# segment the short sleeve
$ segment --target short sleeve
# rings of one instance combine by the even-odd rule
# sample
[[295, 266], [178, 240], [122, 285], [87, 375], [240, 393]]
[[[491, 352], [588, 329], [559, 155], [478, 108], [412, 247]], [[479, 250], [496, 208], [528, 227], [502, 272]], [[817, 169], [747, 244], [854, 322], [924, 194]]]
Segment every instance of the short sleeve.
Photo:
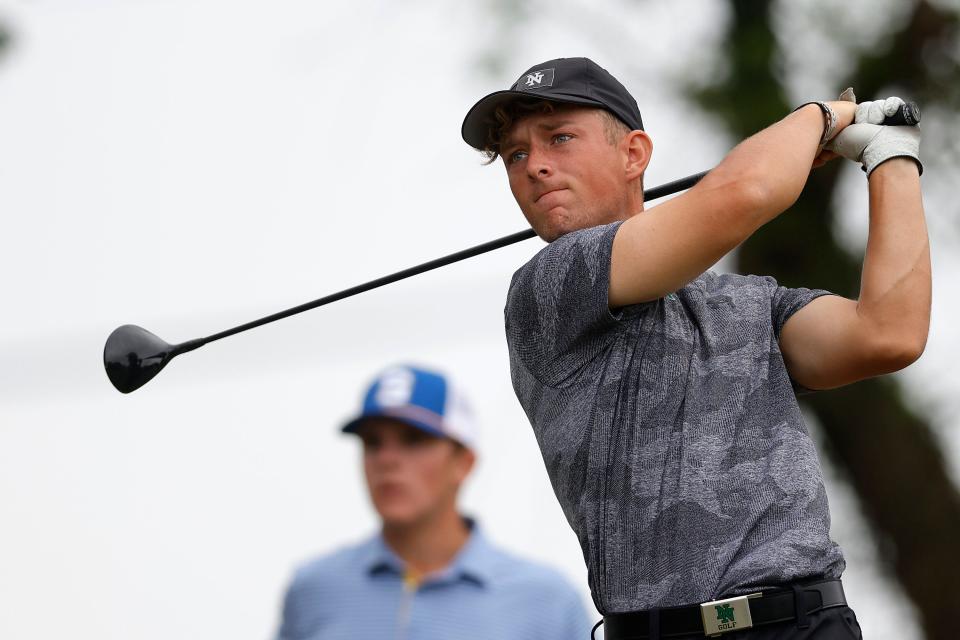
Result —
[[[768, 282], [772, 289], [771, 308], [771, 318], [776, 338], [779, 340], [782, 329], [791, 316], [818, 297], [825, 295], [836, 295], [828, 291], [820, 289], [792, 288], [779, 286], [773, 278], [767, 277]], [[801, 385], [790, 375], [790, 381], [795, 393], [799, 395], [804, 395], [814, 392]]]
[[766, 278], [772, 289], [771, 312], [771, 318], [775, 334], [778, 340], [784, 325], [791, 316], [818, 297], [826, 295], [835, 295], [825, 289], [791, 288], [781, 286], [772, 278]]
[[613, 240], [621, 222], [571, 232], [552, 242], [513, 275], [505, 311], [506, 332], [512, 358], [516, 358], [543, 384], [559, 386], [604, 350], [624, 315], [632, 315], [640, 304], [612, 313], [608, 306], [609, 277]]
[[294, 640], [299, 636], [298, 613], [299, 606], [298, 605], [298, 582], [295, 576], [288, 587], [284, 597], [281, 612], [281, 618], [279, 627], [276, 633], [275, 640]]
[[325, 572], [319, 569], [322, 565], [316, 562], [300, 566], [295, 572], [283, 599], [281, 611], [281, 619], [274, 640], [302, 640], [313, 636], [328, 618], [329, 610], [327, 605], [328, 599], [323, 578]]
[[563, 608], [561, 618], [562, 622], [562, 626], [555, 638], [588, 638], [593, 625], [588, 616], [587, 612], [579, 595], [571, 590], [568, 595], [566, 604]]

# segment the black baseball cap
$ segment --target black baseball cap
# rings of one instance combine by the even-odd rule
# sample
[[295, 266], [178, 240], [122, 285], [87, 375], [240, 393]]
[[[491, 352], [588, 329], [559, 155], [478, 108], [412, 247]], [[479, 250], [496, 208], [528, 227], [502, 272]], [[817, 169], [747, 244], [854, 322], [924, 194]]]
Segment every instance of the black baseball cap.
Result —
[[487, 143], [488, 130], [495, 122], [493, 115], [497, 107], [519, 98], [537, 98], [555, 102], [593, 106], [605, 109], [614, 114], [632, 130], [643, 130], [642, 118], [636, 101], [623, 85], [607, 71], [588, 58], [579, 57], [553, 59], [530, 68], [509, 89], [491, 93], [477, 102], [467, 113], [462, 126], [462, 137], [472, 147], [483, 150]]

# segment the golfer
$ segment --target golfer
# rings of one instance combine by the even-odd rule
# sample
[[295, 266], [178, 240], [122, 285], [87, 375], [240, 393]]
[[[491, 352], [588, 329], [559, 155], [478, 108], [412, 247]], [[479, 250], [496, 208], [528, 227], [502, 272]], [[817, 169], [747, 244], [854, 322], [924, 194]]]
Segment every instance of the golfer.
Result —
[[590, 624], [579, 596], [557, 572], [507, 553], [490, 543], [477, 523], [460, 515], [456, 496], [474, 465], [476, 428], [463, 397], [442, 374], [403, 365], [383, 372], [367, 390], [360, 415], [342, 428], [360, 437], [363, 447], [363, 468], [370, 499], [383, 524], [380, 532], [369, 539], [306, 564], [298, 569], [286, 594], [278, 637], [282, 640], [550, 640], [581, 639], [589, 636]]
[[[896, 98], [859, 105], [845, 101], [806, 104], [737, 146], [690, 191], [645, 211], [642, 180], [654, 149], [633, 96], [612, 75], [587, 58], [554, 59], [528, 69], [510, 89], [485, 96], [468, 112], [461, 131], [467, 144], [503, 160], [512, 194], [531, 226], [549, 244], [513, 275], [504, 315], [514, 388], [534, 430], [557, 497], [583, 548], [594, 602], [604, 618], [606, 640], [670, 637], [694, 638], [734, 631], [737, 638], [848, 638], [861, 636], [839, 580], [846, 563], [829, 535], [829, 513], [818, 456], [799, 410], [795, 390], [825, 390], [901, 369], [921, 356], [927, 336], [931, 299], [930, 258], [921, 199], [918, 128], [877, 125], [903, 103]], [[711, 273], [708, 268], [797, 200], [811, 169], [840, 155], [862, 162], [869, 188], [869, 233], [859, 298], [853, 301], [816, 289], [782, 287], [771, 277]]]

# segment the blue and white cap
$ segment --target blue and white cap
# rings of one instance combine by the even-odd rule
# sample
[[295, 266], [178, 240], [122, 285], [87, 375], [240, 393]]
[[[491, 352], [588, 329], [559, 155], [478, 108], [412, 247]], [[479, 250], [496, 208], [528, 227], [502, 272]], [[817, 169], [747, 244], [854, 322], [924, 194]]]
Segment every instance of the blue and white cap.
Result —
[[411, 366], [403, 365], [387, 369], [376, 378], [365, 394], [361, 414], [343, 427], [341, 431], [354, 434], [365, 420], [374, 417], [386, 417], [395, 419], [435, 436], [450, 438], [469, 448], [475, 448], [478, 430], [475, 420], [463, 394], [442, 374]]

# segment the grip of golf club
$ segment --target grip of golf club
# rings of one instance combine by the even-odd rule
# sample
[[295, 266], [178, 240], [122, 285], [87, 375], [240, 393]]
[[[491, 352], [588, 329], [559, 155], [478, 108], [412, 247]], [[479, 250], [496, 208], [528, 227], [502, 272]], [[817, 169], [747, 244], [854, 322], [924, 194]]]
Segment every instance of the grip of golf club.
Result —
[[901, 105], [899, 110], [891, 116], [887, 116], [883, 122], [884, 125], [905, 126], [912, 126], [918, 124], [921, 118], [920, 109], [916, 102], [910, 101]]

